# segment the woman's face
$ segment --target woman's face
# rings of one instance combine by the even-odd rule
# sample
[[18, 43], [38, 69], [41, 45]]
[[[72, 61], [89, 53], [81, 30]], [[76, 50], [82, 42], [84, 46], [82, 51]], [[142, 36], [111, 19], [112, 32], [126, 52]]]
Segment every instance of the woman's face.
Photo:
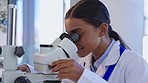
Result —
[[72, 18], [68, 18], [65, 23], [66, 31], [67, 31], [69, 35], [70, 34], [74, 31], [77, 32], [80, 37], [79, 41], [76, 43], [77, 49], [78, 47], [78, 52], [77, 52], [79, 56], [80, 57], [84, 57], [89, 54], [89, 53], [93, 51], [98, 47], [99, 43], [99, 36], [100, 30], [95, 27], [92, 25], [80, 19]]

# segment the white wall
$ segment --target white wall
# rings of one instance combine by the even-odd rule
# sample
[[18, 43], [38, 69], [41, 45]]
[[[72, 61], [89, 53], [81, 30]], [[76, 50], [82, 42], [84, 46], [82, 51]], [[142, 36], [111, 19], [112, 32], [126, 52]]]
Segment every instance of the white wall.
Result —
[[80, 0], [71, 0], [71, 5], [70, 3], [71, 7], [73, 5], [78, 1]]
[[142, 54], [142, 47], [143, 43], [142, 45], [144, 25], [143, 7], [143, 0], [102, 0], [108, 8], [109, 12], [110, 12], [111, 20], [112, 23], [111, 24], [114, 30], [116, 30], [122, 37], [131, 48], [131, 49], [136, 51]]
[[[143, 8], [143, 0], [101, 0], [107, 7], [109, 11], [111, 18], [111, 25], [115, 31], [117, 31], [125, 41], [126, 42], [128, 46], [130, 46], [132, 50], [136, 51], [142, 54], [142, 45], [143, 35], [144, 25]], [[74, 1], [71, 3], [75, 3]], [[77, 1], [79, 0], [74, 0]]]

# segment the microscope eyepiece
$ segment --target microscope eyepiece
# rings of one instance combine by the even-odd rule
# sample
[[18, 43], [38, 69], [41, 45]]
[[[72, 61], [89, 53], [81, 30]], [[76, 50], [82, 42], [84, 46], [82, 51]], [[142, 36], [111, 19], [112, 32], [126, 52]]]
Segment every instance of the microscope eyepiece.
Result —
[[73, 32], [69, 37], [70, 40], [75, 43], [79, 40], [79, 34], [78, 36], [77, 32]]
[[62, 33], [59, 38], [62, 40], [65, 38], [71, 39], [70, 40], [74, 43], [76, 43], [79, 39], [79, 34], [78, 36], [77, 32], [73, 32], [69, 35], [65, 33]]
[[62, 33], [59, 38], [62, 40], [66, 37], [68, 37], [68, 34], [64, 33]]

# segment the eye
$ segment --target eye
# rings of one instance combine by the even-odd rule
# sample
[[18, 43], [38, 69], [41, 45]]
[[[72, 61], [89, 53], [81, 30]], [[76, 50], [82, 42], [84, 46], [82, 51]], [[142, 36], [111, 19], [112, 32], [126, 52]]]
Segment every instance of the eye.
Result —
[[82, 37], [83, 35], [83, 33], [79, 32], [78, 33], [79, 37]]

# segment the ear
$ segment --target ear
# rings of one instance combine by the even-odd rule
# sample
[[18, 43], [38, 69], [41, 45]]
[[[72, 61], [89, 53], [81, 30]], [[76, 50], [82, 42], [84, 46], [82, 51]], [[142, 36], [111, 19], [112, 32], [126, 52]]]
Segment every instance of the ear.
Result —
[[[108, 25], [109, 24], [103, 23], [98, 27], [99, 35], [100, 37], [105, 36], [107, 33], [108, 29]], [[100, 31], [99, 32], [99, 30], [100, 30]]]

